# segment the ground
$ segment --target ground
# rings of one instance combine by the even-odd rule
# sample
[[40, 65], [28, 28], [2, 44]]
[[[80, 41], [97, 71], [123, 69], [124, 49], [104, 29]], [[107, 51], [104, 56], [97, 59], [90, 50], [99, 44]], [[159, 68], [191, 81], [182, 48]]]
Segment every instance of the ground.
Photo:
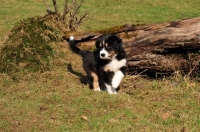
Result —
[[[80, 78], [85, 75], [82, 65], [81, 58], [70, 51], [66, 41], [54, 41], [43, 44], [48, 44], [53, 51], [51, 55], [48, 59], [49, 69], [40, 71], [18, 70], [11, 72], [0, 72], [0, 130], [3, 131], [92, 131], [114, 131], [118, 132], [125, 131], [194, 131], [200, 131], [200, 84], [196, 78], [189, 78], [186, 76], [182, 76], [177, 72], [172, 76], [168, 78], [163, 78], [151, 79], [141, 75], [127, 75], [123, 80], [121, 84], [121, 88], [118, 95], [110, 95], [105, 92], [95, 92], [89, 88], [89, 86], [81, 83]], [[82, 30], [91, 30], [114, 26], [119, 21], [119, 25], [124, 22], [137, 23], [151, 23], [165, 21], [170, 21], [176, 19], [192, 17], [199, 15], [199, 4], [197, 1], [188, 3], [188, 1], [165, 1], [153, 2], [147, 0], [143, 2], [139, 1], [108, 1], [108, 7], [104, 8], [103, 12], [95, 15], [93, 18], [86, 22], [85, 26], [81, 27]], [[35, 13], [44, 14], [40, 1], [11, 1], [3, 0], [1, 7], [2, 11], [1, 22], [1, 41], [5, 42], [8, 31], [13, 27], [15, 22], [31, 16], [35, 17]], [[85, 5], [85, 9], [89, 6], [99, 7], [99, 5], [103, 6], [106, 1], [91, 1]], [[68, 70], [70, 64], [75, 72]], [[7, 44], [1, 42], [1, 47]], [[132, 8], [126, 7], [132, 4]], [[96, 12], [95, 7], [92, 11]], [[11, 70], [13, 67], [8, 65]], [[122, 11], [120, 14], [116, 11]], [[108, 17], [113, 19], [109, 21]]]

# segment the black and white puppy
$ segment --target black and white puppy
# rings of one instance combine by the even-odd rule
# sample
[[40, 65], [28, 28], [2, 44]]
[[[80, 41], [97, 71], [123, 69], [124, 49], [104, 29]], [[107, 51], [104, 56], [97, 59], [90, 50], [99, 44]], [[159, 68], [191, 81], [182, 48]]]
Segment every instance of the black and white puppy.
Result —
[[101, 90], [99, 86], [99, 81], [97, 67], [97, 58], [95, 56], [95, 52], [85, 51], [87, 50], [82, 50], [77, 47], [73, 36], [71, 36], [69, 42], [70, 47], [73, 52], [82, 56], [83, 62], [83, 67], [87, 75], [88, 82], [91, 89], [94, 89], [94, 91], [101, 91]]
[[100, 87], [102, 90], [106, 90], [109, 94], [117, 94], [117, 92], [116, 90], [118, 89], [121, 82], [127, 71], [127, 63], [126, 54], [122, 46], [122, 40], [118, 37], [116, 35], [108, 34], [109, 35], [104, 35], [99, 37], [96, 42], [97, 54], [98, 52], [97, 58], [98, 56], [97, 63], [97, 68], [99, 72], [98, 74], [99, 78], [99, 83]]
[[82, 56], [83, 60], [83, 68], [85, 69], [89, 82], [90, 87], [94, 89], [95, 91], [99, 91], [103, 90], [108, 92], [110, 94], [117, 94], [117, 89], [118, 89], [121, 82], [121, 81], [125, 75], [127, 70], [127, 61], [125, 52], [122, 46], [122, 40], [118, 37], [115, 35], [110, 34], [106, 34], [99, 37], [96, 42], [96, 49], [94, 52], [84, 51], [86, 50], [81, 50], [77, 47], [73, 36], [70, 37], [70, 42], [69, 40], [70, 47], [72, 51]]

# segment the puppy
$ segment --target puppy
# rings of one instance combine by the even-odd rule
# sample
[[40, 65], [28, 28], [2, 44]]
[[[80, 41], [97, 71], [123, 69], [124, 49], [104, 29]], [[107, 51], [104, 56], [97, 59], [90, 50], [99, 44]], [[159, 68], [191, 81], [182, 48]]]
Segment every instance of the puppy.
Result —
[[94, 91], [99, 91], [103, 90], [108, 92], [110, 94], [117, 94], [117, 89], [118, 89], [121, 82], [127, 71], [127, 61], [125, 52], [122, 46], [122, 40], [115, 35], [109, 34], [105, 35], [103, 35], [98, 38], [95, 44], [97, 49], [93, 52], [85, 51], [86, 50], [81, 50], [77, 47], [73, 36], [70, 37], [70, 42], [69, 40], [70, 47], [73, 52], [78, 54], [82, 56], [83, 60], [83, 67], [87, 75], [89, 82], [90, 88], [94, 88]]
[[99, 86], [99, 81], [97, 69], [97, 63], [94, 52], [93, 52], [82, 50], [77, 47], [76, 46], [76, 42], [75, 44], [74, 38], [75, 37], [71, 36], [69, 42], [70, 47], [73, 52], [82, 56], [83, 62], [83, 67], [87, 75], [88, 82], [91, 89], [93, 88], [95, 92], [96, 91], [101, 91], [100, 87]]
[[117, 89], [118, 89], [121, 82], [127, 71], [127, 61], [126, 54], [122, 46], [122, 40], [118, 37], [116, 35], [108, 34], [109, 35], [104, 35], [99, 37], [96, 42], [96, 49], [97, 47], [96, 53], [98, 53], [97, 57], [97, 68], [99, 72], [98, 74], [99, 78], [99, 83], [100, 87], [102, 90], [106, 90], [109, 94], [117, 94]]

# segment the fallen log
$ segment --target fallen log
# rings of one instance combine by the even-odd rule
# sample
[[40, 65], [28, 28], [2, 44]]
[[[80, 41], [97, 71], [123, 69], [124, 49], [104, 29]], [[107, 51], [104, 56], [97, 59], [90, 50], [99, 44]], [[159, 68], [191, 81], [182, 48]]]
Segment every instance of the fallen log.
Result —
[[[179, 72], [185, 75], [192, 76], [199, 76], [200, 72], [200, 17], [195, 18], [176, 21], [174, 22], [153, 24], [147, 25], [124, 25], [119, 27], [115, 27], [100, 31], [75, 35], [76, 41], [80, 43], [81, 47], [86, 45], [89, 46], [94, 45], [96, 38], [102, 34], [107, 33], [111, 33], [116, 34], [122, 39], [124, 43], [124, 47], [127, 54], [128, 59], [129, 73], [133, 74], [137, 74], [142, 72], [143, 74], [147, 74], [151, 76], [162, 75], [170, 75], [175, 72]], [[69, 33], [65, 37], [69, 38]]]

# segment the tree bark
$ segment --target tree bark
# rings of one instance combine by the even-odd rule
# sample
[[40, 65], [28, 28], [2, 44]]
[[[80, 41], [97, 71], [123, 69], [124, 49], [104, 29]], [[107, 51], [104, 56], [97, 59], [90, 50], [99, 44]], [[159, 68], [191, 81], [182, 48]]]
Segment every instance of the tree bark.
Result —
[[118, 27], [110, 28], [106, 30], [93, 33], [87, 33], [76, 35], [75, 36], [76, 41], [83, 45], [94, 45], [96, 38], [102, 34], [107, 33], [112, 33], [116, 34], [123, 40], [124, 44], [124, 48], [127, 54], [129, 70], [129, 73], [137, 74], [140, 73], [147, 74], [151, 76], [162, 75], [166, 75], [166, 76], [170, 75], [175, 72], [179, 72], [185, 75], [192, 76], [199, 76], [200, 72], [200, 17], [197, 18], [181, 20], [173, 22], [167, 23], [163, 23], [147, 25], [125, 25]]

